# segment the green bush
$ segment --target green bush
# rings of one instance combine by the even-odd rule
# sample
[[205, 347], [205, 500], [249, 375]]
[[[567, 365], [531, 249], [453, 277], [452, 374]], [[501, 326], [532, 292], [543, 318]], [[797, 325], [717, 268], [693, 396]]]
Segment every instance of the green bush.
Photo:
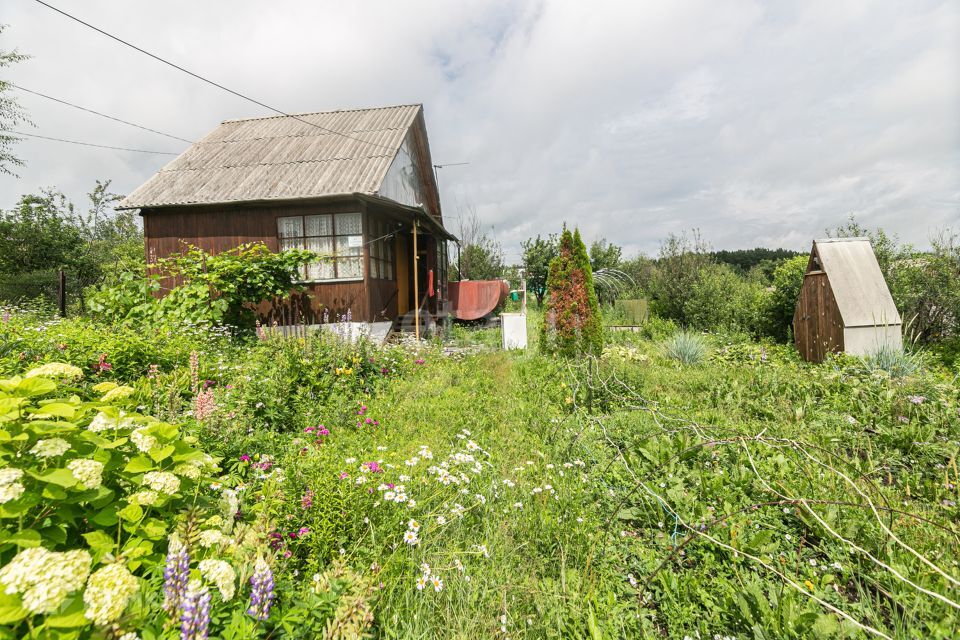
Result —
[[[100, 317], [115, 321], [131, 322], [140, 326], [158, 324], [224, 325], [248, 332], [254, 330], [255, 308], [259, 303], [288, 295], [297, 289], [303, 265], [318, 258], [313, 252], [296, 250], [273, 253], [264, 244], [247, 244], [212, 256], [197, 248], [192, 248], [184, 254], [159, 261], [153, 268], [153, 274], [146, 280], [133, 276], [126, 276], [116, 285], [102, 287], [91, 295], [88, 305], [91, 312]], [[177, 283], [161, 297], [156, 297], [163, 284]]]
[[919, 373], [923, 367], [923, 359], [920, 353], [912, 353], [899, 348], [888, 345], [883, 345], [861, 358], [864, 368], [869, 371], [883, 371], [896, 378], [908, 377]]
[[703, 330], [712, 330], [742, 331], [754, 335], [760, 335], [763, 321], [763, 312], [768, 294], [762, 284], [754, 279], [748, 279], [740, 276], [727, 264], [707, 264], [702, 267], [684, 302], [683, 314], [689, 326]]
[[681, 330], [663, 342], [664, 355], [669, 358], [685, 365], [697, 365], [704, 361], [709, 351], [708, 343], [703, 335], [691, 331]]
[[789, 338], [794, 315], [809, 257], [804, 255], [791, 258], [779, 264], [775, 269], [773, 275], [772, 292], [768, 299], [766, 307], [766, 334], [779, 341], [785, 341]]

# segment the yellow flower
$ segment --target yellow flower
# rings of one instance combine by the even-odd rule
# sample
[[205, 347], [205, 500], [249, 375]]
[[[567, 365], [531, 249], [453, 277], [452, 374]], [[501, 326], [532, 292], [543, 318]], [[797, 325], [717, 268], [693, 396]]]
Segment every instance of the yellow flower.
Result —
[[814, 584], [809, 580], [805, 580], [805, 584], [810, 591], [813, 592], [814, 590]]

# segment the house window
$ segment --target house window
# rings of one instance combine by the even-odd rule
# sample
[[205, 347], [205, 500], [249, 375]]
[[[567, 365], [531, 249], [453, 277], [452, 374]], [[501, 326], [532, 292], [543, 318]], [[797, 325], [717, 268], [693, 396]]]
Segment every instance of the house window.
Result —
[[369, 258], [370, 278], [389, 280], [394, 280], [394, 239], [395, 235], [387, 224], [373, 219], [370, 223], [370, 247]]
[[362, 255], [363, 251], [362, 218], [360, 213], [334, 214], [282, 217], [277, 219], [280, 250], [297, 249], [307, 249], [323, 256], [323, 260], [306, 265], [303, 269], [304, 281], [345, 280], [363, 279]]

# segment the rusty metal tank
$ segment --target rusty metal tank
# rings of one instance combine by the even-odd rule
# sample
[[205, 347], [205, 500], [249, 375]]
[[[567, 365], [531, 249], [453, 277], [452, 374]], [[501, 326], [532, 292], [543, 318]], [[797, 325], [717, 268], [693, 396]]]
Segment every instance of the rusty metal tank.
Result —
[[448, 283], [448, 290], [454, 317], [459, 320], [477, 320], [493, 312], [506, 298], [509, 294], [509, 284], [502, 280], [468, 280]]

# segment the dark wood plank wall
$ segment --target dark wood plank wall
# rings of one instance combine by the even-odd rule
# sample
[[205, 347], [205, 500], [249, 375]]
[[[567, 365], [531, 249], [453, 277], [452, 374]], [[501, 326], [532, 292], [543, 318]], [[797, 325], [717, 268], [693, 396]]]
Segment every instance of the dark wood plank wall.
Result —
[[815, 271], [805, 274], [794, 317], [795, 344], [800, 354], [805, 360], [813, 362], [822, 362], [829, 353], [843, 351], [843, 322], [827, 275], [821, 271]]
[[[146, 256], [148, 265], [176, 253], [181, 253], [193, 245], [215, 254], [246, 243], [261, 242], [273, 251], [279, 250], [276, 218], [286, 216], [354, 212], [365, 212], [365, 203], [354, 200], [309, 204], [294, 204], [175, 207], [143, 211]], [[372, 321], [370, 298], [364, 281], [314, 283], [307, 286], [307, 295], [260, 306], [265, 321], [286, 324], [291, 318], [311, 324], [321, 319], [326, 308], [331, 322], [349, 311], [355, 321]], [[364, 275], [368, 275], [368, 256], [366, 246], [364, 252]], [[174, 286], [177, 282], [169, 281], [164, 286]]]

